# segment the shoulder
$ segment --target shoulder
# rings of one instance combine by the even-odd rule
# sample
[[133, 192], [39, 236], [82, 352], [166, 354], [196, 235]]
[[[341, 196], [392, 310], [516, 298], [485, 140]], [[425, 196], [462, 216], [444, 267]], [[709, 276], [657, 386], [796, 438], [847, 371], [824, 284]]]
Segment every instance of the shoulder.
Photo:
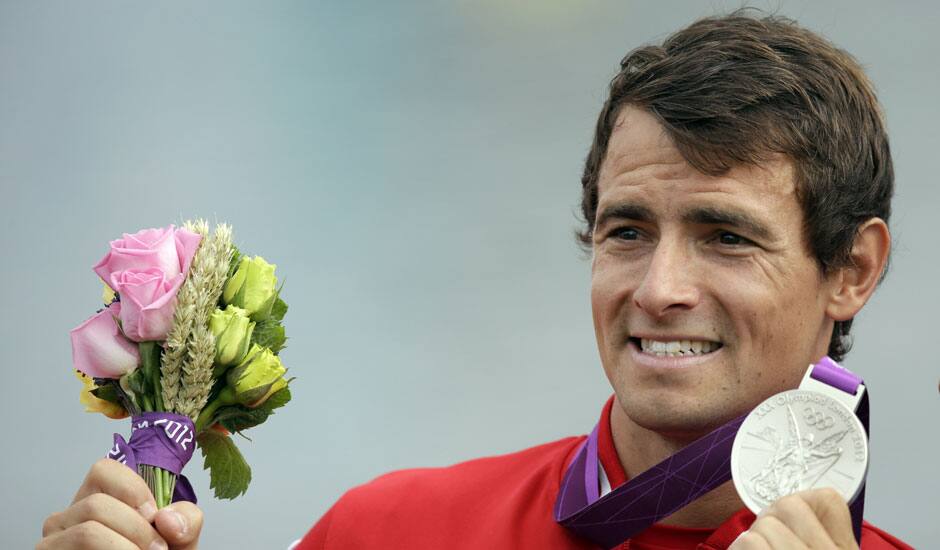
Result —
[[420, 505], [423, 500], [431, 500], [437, 505], [445, 503], [465, 504], [465, 499], [481, 493], [492, 496], [494, 492], [513, 491], [526, 484], [551, 485], [553, 481], [555, 489], [560, 483], [566, 463], [584, 437], [570, 437], [508, 454], [479, 458], [444, 467], [400, 470], [385, 474], [346, 493], [339, 502], [347, 506], [361, 507], [387, 506], [390, 501], [404, 500], [407, 506]]
[[881, 529], [865, 521], [862, 528], [861, 550], [913, 550], [913, 547], [907, 544]]
[[[505, 517], [515, 517], [515, 527], [549, 530], [555, 527], [551, 518], [552, 505], [567, 464], [585, 437], [567, 438], [508, 454], [480, 458], [445, 467], [408, 469], [388, 473], [346, 492], [308, 534], [298, 549], [345, 547], [370, 548], [389, 540], [399, 541], [413, 547], [444, 547], [446, 542], [461, 538], [473, 548], [472, 538], [482, 536], [500, 538], [491, 529], [506, 529]], [[466, 520], [468, 513], [474, 515], [473, 523]], [[320, 541], [316, 544], [304, 544], [312, 540]]]

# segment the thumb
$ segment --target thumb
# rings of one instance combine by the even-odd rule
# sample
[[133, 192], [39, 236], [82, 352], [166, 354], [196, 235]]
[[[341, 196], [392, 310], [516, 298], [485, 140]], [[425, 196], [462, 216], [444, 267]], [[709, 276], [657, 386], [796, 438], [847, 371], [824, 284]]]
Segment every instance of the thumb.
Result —
[[158, 511], [154, 519], [154, 525], [160, 534], [174, 550], [196, 550], [203, 523], [203, 513], [194, 503], [182, 501], [170, 505]]

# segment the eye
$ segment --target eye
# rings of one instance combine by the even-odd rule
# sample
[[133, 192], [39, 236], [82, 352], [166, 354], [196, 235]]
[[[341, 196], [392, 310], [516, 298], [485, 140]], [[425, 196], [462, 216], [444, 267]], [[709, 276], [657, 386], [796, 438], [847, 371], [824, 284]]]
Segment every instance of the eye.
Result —
[[734, 233], [726, 231], [722, 231], [718, 233], [716, 240], [722, 245], [729, 246], [736, 246], [752, 244], [748, 239]]
[[638, 240], [640, 233], [636, 228], [632, 227], [621, 227], [615, 229], [611, 231], [610, 235], [611, 237], [623, 240]]

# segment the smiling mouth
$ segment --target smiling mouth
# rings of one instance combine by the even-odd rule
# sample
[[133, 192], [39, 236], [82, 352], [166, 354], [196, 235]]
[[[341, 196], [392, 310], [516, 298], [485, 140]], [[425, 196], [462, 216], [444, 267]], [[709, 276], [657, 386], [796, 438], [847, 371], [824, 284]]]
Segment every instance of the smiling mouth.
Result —
[[685, 340], [663, 341], [644, 338], [638, 338], [630, 337], [629, 340], [635, 344], [639, 350], [647, 354], [663, 357], [677, 357], [702, 356], [719, 350], [724, 345], [720, 342], [701, 340]]

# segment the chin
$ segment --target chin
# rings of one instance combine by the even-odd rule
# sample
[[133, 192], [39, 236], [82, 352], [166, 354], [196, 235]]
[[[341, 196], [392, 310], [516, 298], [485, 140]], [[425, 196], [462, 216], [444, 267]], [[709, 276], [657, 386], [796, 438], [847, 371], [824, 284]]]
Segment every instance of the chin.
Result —
[[693, 440], [708, 433], [740, 415], [740, 413], [701, 403], [691, 404], [683, 400], [656, 399], [656, 400], [639, 402], [621, 401], [622, 410], [632, 422], [644, 429], [673, 438]]

